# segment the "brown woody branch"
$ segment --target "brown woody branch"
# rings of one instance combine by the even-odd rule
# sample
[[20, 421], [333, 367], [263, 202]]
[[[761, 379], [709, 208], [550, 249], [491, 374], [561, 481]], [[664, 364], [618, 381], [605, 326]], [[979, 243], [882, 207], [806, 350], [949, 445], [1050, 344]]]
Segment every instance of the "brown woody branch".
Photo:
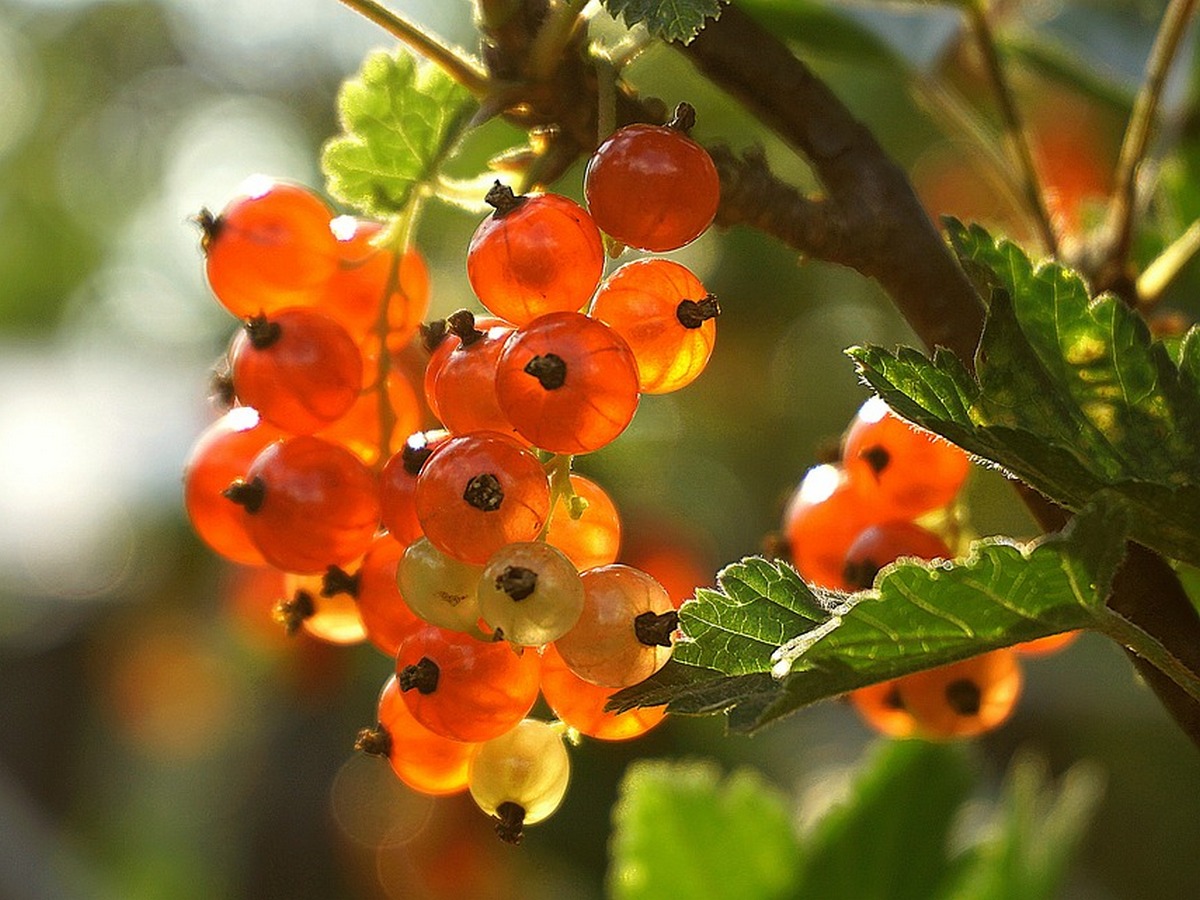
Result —
[[[879, 281], [926, 347], [946, 346], [971, 365], [982, 329], [984, 307], [916, 198], [907, 176], [831, 91], [783, 45], [735, 7], [729, 7], [718, 21], [709, 25], [685, 51], [708, 77], [733, 93], [764, 122], [809, 158], [828, 195], [823, 199], [810, 199], [771, 176], [759, 154], [738, 158], [725, 149], [716, 153], [724, 193], [720, 218], [726, 224], [742, 222], [774, 236], [803, 254], [849, 266]], [[1156, 638], [1192, 671], [1200, 672], [1200, 618], [1173, 571], [1161, 556], [1133, 543], [1115, 580], [1109, 607]], [[1186, 734], [1200, 747], [1200, 706], [1164, 674], [1134, 656], [1135, 665]], [[1066, 523], [1066, 512], [1026, 488], [1021, 494], [1042, 527], [1054, 531]]]

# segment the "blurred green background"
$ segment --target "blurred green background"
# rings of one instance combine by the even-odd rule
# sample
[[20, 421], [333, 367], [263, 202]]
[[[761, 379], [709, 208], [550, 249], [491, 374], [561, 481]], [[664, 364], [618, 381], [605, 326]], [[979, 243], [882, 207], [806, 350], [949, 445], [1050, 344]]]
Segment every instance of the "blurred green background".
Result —
[[[587, 743], [573, 752], [574, 780], [564, 807], [517, 850], [500, 845], [467, 799], [430, 801], [407, 792], [378, 761], [354, 756], [355, 730], [370, 723], [389, 662], [369, 647], [345, 650], [276, 634], [260, 595], [192, 537], [180, 507], [179, 470], [192, 440], [214, 415], [206, 400], [208, 371], [235, 325], [206, 293], [192, 213], [223, 204], [244, 176], [259, 171], [319, 186], [318, 146], [335, 131], [334, 92], [370, 47], [388, 45], [384, 34], [332, 0], [163, 0], [159, 2], [0, 0], [0, 884], [0, 898], [589, 898], [603, 896], [610, 809], [622, 768], [639, 756], [701, 757], [756, 767], [793, 798], [798, 821], [835, 795], [873, 738], [842, 703], [808, 709], [754, 738], [724, 738], [719, 720], [676, 720], [631, 746]], [[709, 372], [681, 395], [647, 398], [626, 436], [578, 465], [608, 486], [625, 516], [627, 559], [664, 557], [701, 584], [723, 563], [759, 549], [799, 477], [835, 439], [865, 395], [840, 350], [855, 342], [910, 342], [906, 328], [874, 285], [843, 269], [803, 260], [763, 236], [737, 229], [708, 235], [678, 254], [722, 300], [721, 336]], [[1107, 791], [1065, 895], [1082, 899], [1200, 897], [1200, 758], [1137, 681], [1120, 651], [1088, 636], [1058, 657], [1028, 662], [1026, 694], [1014, 719], [973, 751], [984, 791], [993, 790], [1015, 751], [1032, 749], [1058, 771], [1087, 758], [1107, 772]], [[775, 29], [793, 29], [805, 55], [909, 169], [930, 210], [982, 218], [1020, 233], [1021, 225], [986, 182], [969, 139], [946, 132], [936, 107], [913, 99], [912, 85], [951, 84], [966, 98], [983, 98], [952, 13], [754, 1]], [[1160, 4], [1033, 4], [1004, 20], [1021, 66], [1016, 83], [1065, 223], [1075, 228], [1089, 219], [1087, 198], [1106, 188], [1127, 102], [1154, 32]], [[808, 184], [808, 170], [668, 49], [649, 50], [629, 73], [644, 91], [699, 107], [698, 137], [743, 147], [761, 140], [782, 175]], [[476, 218], [457, 210], [432, 208], [417, 238], [433, 269], [435, 314], [472, 303], [463, 258]], [[980, 533], [1033, 533], [999, 474], [978, 471], [970, 487], [972, 525]], [[1097, 62], [1102, 82], [1054, 87], [1016, 46], [1035, 37]], [[451, 42], [474, 46], [468, 0], [393, 2]], [[1171, 192], [1155, 211], [1166, 232], [1198, 214], [1191, 155], [1179, 154], [1163, 168]], [[1191, 147], [1196, 126], [1187, 64], [1167, 95], [1167, 133]], [[865, 28], [889, 45], [909, 69], [908, 83], [864, 44]], [[1167, 305], [1195, 318], [1197, 280], [1190, 275]], [[498, 124], [478, 144], [498, 145], [517, 136]], [[483, 148], [458, 163], [466, 172], [482, 170]], [[579, 167], [558, 187], [579, 195]]]

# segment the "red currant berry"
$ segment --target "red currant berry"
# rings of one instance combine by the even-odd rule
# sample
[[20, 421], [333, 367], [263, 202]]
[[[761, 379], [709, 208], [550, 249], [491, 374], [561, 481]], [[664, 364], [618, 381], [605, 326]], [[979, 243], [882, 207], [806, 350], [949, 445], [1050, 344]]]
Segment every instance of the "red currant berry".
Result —
[[783, 529], [794, 565], [804, 579], [814, 584], [833, 589], [842, 589], [846, 552], [853, 541], [864, 529], [878, 520], [865, 505], [841, 469], [832, 465], [820, 465], [809, 470], [791, 497], [783, 517]]
[[363, 361], [357, 346], [343, 328], [331, 319], [307, 309], [286, 309], [271, 317], [257, 316], [249, 319], [233, 341], [230, 353], [234, 389], [240, 402], [259, 410], [264, 419], [294, 434], [308, 434], [326, 427], [345, 414], [355, 402], [362, 387]]
[[369, 466], [374, 466], [379, 459], [382, 448], [383, 416], [390, 418], [390, 433], [395, 436], [410, 434], [419, 428], [424, 415], [421, 403], [409, 378], [395, 354], [391, 354], [386, 381], [386, 398], [380, 397], [378, 343], [370, 340], [363, 354], [364, 374], [364, 387], [349, 410], [332, 424], [319, 432], [318, 436], [346, 447]]
[[591, 309], [591, 315], [607, 324], [625, 339], [636, 358], [641, 392], [655, 394], [667, 393], [686, 386], [703, 371], [711, 354], [716, 336], [715, 318], [720, 311], [716, 300], [687, 268], [669, 260], [655, 258], [634, 261], [619, 268], [601, 285]]
[[847, 550], [843, 567], [843, 587], [848, 590], [864, 590], [872, 587], [876, 576], [883, 567], [902, 557], [913, 557], [924, 560], [953, 558], [953, 553], [939, 536], [909, 521], [894, 520], [868, 527], [858, 535]]
[[428, 626], [403, 640], [396, 661], [399, 685], [408, 708], [419, 722], [434, 733], [456, 740], [474, 742], [490, 740], [503, 734], [517, 724], [531, 708], [537, 696], [541, 660], [535, 652], [518, 653], [506, 642], [482, 642], [464, 633]]
[[247, 531], [269, 564], [290, 573], [321, 573], [330, 565], [343, 565], [361, 556], [369, 548], [379, 523], [380, 510], [375, 476], [353, 454], [341, 447], [312, 436], [300, 436], [268, 445], [256, 458], [244, 477], [225, 490], [228, 498], [243, 507]]
[[385, 534], [377, 537], [363, 559], [357, 575], [357, 591], [358, 609], [368, 639], [387, 656], [394, 659], [400, 644], [407, 636], [425, 625], [409, 608], [397, 587], [397, 570], [404, 548]]
[[970, 461], [962, 450], [896, 416], [880, 398], [871, 398], [861, 407], [845, 438], [842, 460], [847, 472], [865, 502], [872, 504], [884, 518], [914, 518], [926, 512], [948, 505], [960, 490], [969, 472]]
[[542, 449], [565, 454], [586, 453], [603, 447], [619, 435], [633, 418], [639, 399], [636, 361], [626, 342], [614, 331], [601, 322], [576, 312], [548, 313], [514, 332], [506, 344], [497, 369], [496, 389], [501, 409], [520, 434]]
[[911, 713], [906, 709], [898, 687], [899, 681], [887, 681], [853, 691], [848, 695], [850, 702], [865, 722], [877, 732], [886, 736], [901, 739], [911, 737], [918, 731], [918, 723]]
[[[615, 504], [599, 485], [581, 475], [571, 474], [570, 480], [571, 487], [577, 500], [557, 504], [552, 511], [545, 534], [545, 540], [565, 553], [580, 571], [616, 562], [620, 548], [621, 524]], [[571, 503], [577, 503], [583, 509], [577, 518], [572, 518]]]
[[545, 313], [578, 310], [589, 301], [603, 273], [604, 255], [600, 234], [588, 213], [568, 198], [552, 194], [537, 194], [515, 197], [509, 189], [498, 182], [486, 199], [497, 211], [480, 223], [468, 247], [467, 270], [471, 286], [485, 307], [494, 314], [515, 324], [524, 324]]
[[973, 737], [995, 728], [1008, 719], [1014, 709], [1022, 688], [1022, 673], [1016, 654], [1010, 649], [1002, 649], [948, 665], [907, 676], [896, 682], [903, 707], [916, 719], [920, 735], [942, 739]]
[[492, 431], [522, 440], [500, 408], [496, 392], [496, 374], [499, 358], [514, 327], [503, 322], [486, 328], [477, 327], [475, 318], [468, 310], [459, 310], [446, 319], [455, 344], [444, 357], [432, 379], [433, 407], [437, 409], [444, 426], [456, 435], [479, 431]]
[[248, 565], [263, 565], [267, 562], [249, 537], [243, 512], [226, 499], [222, 493], [234, 479], [243, 477], [257, 455], [269, 444], [284, 437], [284, 433], [272, 425], [260, 421], [257, 411], [248, 407], [238, 407], [231, 410], [205, 430], [194, 445], [185, 464], [183, 478], [185, 507], [194, 530], [212, 549], [227, 559]]
[[657, 252], [676, 250], [701, 235], [714, 219], [720, 200], [720, 179], [709, 153], [686, 134], [694, 122], [695, 112], [688, 104], [680, 104], [671, 123], [664, 127], [639, 123], [622, 128], [603, 142], [589, 161], [585, 176], [585, 190], [588, 206], [598, 226], [607, 234], [629, 246]]
[[593, 684], [575, 675], [566, 665], [553, 645], [548, 645], [542, 655], [541, 686], [542, 695], [552, 710], [563, 722], [585, 735], [605, 741], [621, 741], [638, 737], [657, 726], [665, 718], [665, 707], [649, 707], [632, 709], [622, 713], [606, 712], [604, 708], [614, 689]]
[[417, 478], [426, 461], [438, 447], [450, 438], [449, 432], [440, 430], [410, 433], [402, 448], [387, 461], [381, 473], [380, 495], [382, 511], [382, 522], [392, 538], [402, 546], [407, 546], [424, 535], [416, 513], [415, 498]]
[[222, 305], [239, 318], [272, 313], [289, 306], [310, 305], [319, 299], [321, 285], [334, 274], [337, 263], [336, 241], [329, 227], [331, 212], [322, 199], [304, 187], [260, 176], [248, 178], [237, 195], [216, 218], [204, 210], [198, 218], [204, 231], [201, 244], [206, 257], [206, 270], [210, 287]]
[[425, 535], [431, 543], [448, 556], [473, 565], [482, 565], [500, 548], [512, 542], [533, 540], [539, 534], [549, 514], [550, 490], [546, 473], [536, 456], [515, 441], [500, 434], [481, 432], [450, 439], [427, 460], [417, 479], [415, 502], [417, 515]]

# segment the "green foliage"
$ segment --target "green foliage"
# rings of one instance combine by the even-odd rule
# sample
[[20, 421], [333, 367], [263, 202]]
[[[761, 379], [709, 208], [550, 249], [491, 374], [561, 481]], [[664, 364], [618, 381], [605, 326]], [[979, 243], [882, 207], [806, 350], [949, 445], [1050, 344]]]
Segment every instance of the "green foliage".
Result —
[[666, 703], [671, 712], [702, 715], [728, 710], [731, 730], [753, 730], [801, 706], [860, 687], [1066, 630], [1101, 625], [1101, 610], [1123, 550], [1126, 519], [1122, 506], [1103, 500], [1076, 517], [1065, 530], [1024, 547], [1000, 538], [974, 542], [964, 559], [935, 564], [901, 559], [880, 571], [872, 590], [846, 595], [808, 587], [788, 564], [752, 558], [727, 566], [718, 576], [719, 589], [703, 589], [679, 611], [684, 637], [676, 646], [673, 662], [649, 680], [613, 696], [618, 708]]
[[722, 3], [729, 0], [602, 0], [603, 5], [613, 17], [621, 17], [629, 28], [643, 22], [651, 34], [665, 41], [679, 41], [685, 44], [690, 42], [703, 27], [707, 19], [719, 17]]
[[706, 900], [713, 897], [756, 900], [787, 896], [796, 878], [799, 854], [785, 799], [750, 771], [738, 772], [722, 783], [715, 765], [642, 761], [631, 766], [622, 783], [620, 799], [614, 809], [613, 864], [610, 874], [611, 894], [619, 900], [653, 900], [669, 897], [675, 900]]
[[909, 741], [879, 743], [865, 760], [844, 798], [830, 806], [802, 836], [795, 833], [785, 799], [752, 773], [739, 772], [722, 780], [715, 766], [698, 763], [639, 762], [627, 771], [615, 813], [610, 886], [617, 900], [668, 897], [686, 900], [787, 897], [808, 900], [1045, 900], [1056, 896], [1099, 795], [1099, 779], [1089, 767], [1077, 766], [1066, 774], [1058, 787], [1051, 785], [1040, 762], [1020, 758], [1010, 772], [1004, 796], [981, 840], [971, 843], [953, 834], [961, 826], [963, 805], [971, 799], [973, 776], [966, 747]]
[[391, 217], [405, 208], [416, 189], [432, 180], [477, 107], [469, 92], [433, 63], [419, 63], [402, 49], [395, 54], [379, 51], [367, 56], [356, 78], [346, 80], [338, 96], [339, 116], [343, 133], [330, 140], [323, 149], [322, 164], [330, 194], [361, 212], [381, 218]]
[[928, 900], [939, 895], [951, 869], [947, 851], [948, 837], [956, 815], [971, 793], [972, 777], [963, 746], [904, 741], [880, 743], [852, 786], [849, 796], [821, 819], [806, 842], [806, 859], [797, 897], [841, 900]]
[[1165, 554], [1194, 563], [1200, 562], [1200, 391], [1200, 329], [1194, 328], [1179, 349], [1178, 367], [1162, 344], [1153, 341], [1141, 317], [1112, 295], [1092, 299], [1080, 276], [1055, 262], [1035, 266], [1015, 243], [994, 240], [983, 229], [949, 222], [951, 238], [965, 266], [991, 299], [973, 376], [954, 355], [938, 350], [930, 360], [917, 351], [860, 347], [849, 350], [865, 380], [899, 413], [1008, 471], [1066, 507], [1079, 510], [1100, 490], [1114, 489], [1132, 505], [1131, 536]]

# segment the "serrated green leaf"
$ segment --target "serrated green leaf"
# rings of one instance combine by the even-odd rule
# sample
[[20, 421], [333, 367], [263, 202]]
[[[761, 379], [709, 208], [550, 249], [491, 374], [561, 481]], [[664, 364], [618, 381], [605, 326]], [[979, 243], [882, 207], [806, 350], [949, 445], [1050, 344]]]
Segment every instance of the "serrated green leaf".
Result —
[[826, 900], [930, 900], [953, 871], [949, 859], [948, 836], [958, 811], [971, 793], [972, 779], [963, 746], [908, 741], [878, 743], [856, 779], [847, 798], [822, 817], [805, 841], [805, 864], [796, 897]]
[[1016, 896], [1024, 900], [1053, 900], [1061, 895], [1062, 882], [1100, 799], [1103, 780], [1099, 772], [1090, 764], [1080, 763], [1064, 774], [1056, 786], [1051, 782], [1044, 763], [1029, 756], [1023, 756], [1015, 760], [1008, 774], [1004, 801], [989, 838], [971, 851], [954, 886], [944, 894], [945, 900], [1007, 900]]
[[620, 900], [709, 900], [714, 897], [753, 900], [791, 896], [800, 857], [785, 799], [751, 771], [738, 772], [723, 780], [715, 765], [700, 763], [673, 763], [642, 761], [630, 767], [622, 783], [614, 815], [609, 893]]
[[950, 353], [936, 353], [932, 360], [915, 351], [862, 347], [849, 350], [863, 378], [901, 415], [943, 436], [979, 457], [992, 461], [1069, 509], [1079, 510], [1100, 490], [1114, 490], [1134, 506], [1130, 536], [1172, 557], [1200, 563], [1200, 337], [1191, 334], [1178, 351], [1178, 365], [1162, 344], [1153, 341], [1141, 317], [1110, 295], [1093, 299], [1078, 274], [1053, 262], [1036, 267], [1014, 243], [994, 240], [985, 230], [950, 221], [950, 237], [970, 274], [988, 290], [990, 306], [972, 377]]
[[436, 65], [418, 60], [402, 48], [394, 54], [378, 51], [367, 56], [357, 76], [343, 83], [337, 102], [342, 133], [326, 143], [321, 160], [330, 194], [362, 213], [384, 219], [403, 211], [418, 186], [431, 182], [477, 106], [471, 94]]
[[881, 570], [872, 590], [849, 595], [807, 586], [787, 563], [750, 558], [726, 567], [718, 576], [718, 590], [701, 590], [679, 610], [683, 638], [676, 645], [672, 664], [647, 681], [613, 695], [613, 708], [666, 704], [669, 711], [688, 715], [728, 711], [731, 731], [751, 731], [804, 705], [869, 685], [1047, 635], [1101, 624], [1104, 603], [1120, 559], [1129, 522], [1123, 503], [1103, 495], [1062, 531], [1024, 546], [997, 537], [974, 542], [964, 559], [934, 563], [903, 559]]
[[644, 22], [650, 34], [665, 41], [678, 41], [688, 44], [704, 26], [706, 20], [719, 18], [722, 5], [730, 0], [602, 0], [602, 4], [614, 18], [621, 17], [629, 28]]

